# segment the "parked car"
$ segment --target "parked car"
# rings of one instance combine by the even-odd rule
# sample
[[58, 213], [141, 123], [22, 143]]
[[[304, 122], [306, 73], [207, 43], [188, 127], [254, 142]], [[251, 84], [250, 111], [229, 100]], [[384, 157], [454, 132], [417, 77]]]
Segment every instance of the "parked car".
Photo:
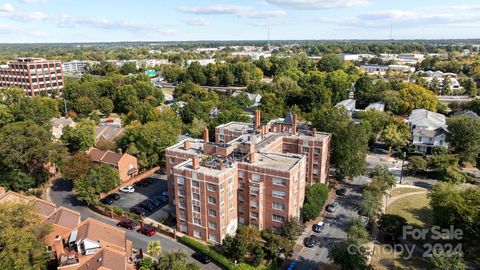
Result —
[[161, 201], [154, 198], [149, 198], [151, 199], [147, 199], [145, 202], [149, 203], [155, 206], [155, 207], [159, 207], [162, 203]]
[[316, 238], [312, 235], [311, 236], [304, 239], [304, 244], [306, 247], [310, 247], [310, 248], [314, 247], [317, 243], [317, 242]]
[[152, 236], [156, 234], [156, 230], [155, 227], [148, 225], [144, 225], [144, 226], [138, 229], [137, 232], [143, 234], [147, 236]]
[[163, 191], [161, 195], [167, 197], [168, 199], [169, 195], [169, 192], [168, 191], [164, 191], [164, 193]]
[[145, 178], [141, 180], [137, 182], [136, 181], [136, 185], [143, 187], [149, 186], [149, 185], [153, 183], [153, 179], [149, 178]]
[[145, 202], [141, 202], [143, 203], [138, 204], [138, 206], [148, 211], [152, 211], [156, 209], [156, 208], [153, 204]]
[[109, 198], [108, 196], [100, 200], [101, 203], [106, 205], [110, 205], [113, 204], [114, 200], [111, 198]]
[[112, 193], [106, 196], [107, 197], [111, 198], [116, 201], [120, 199], [122, 197], [117, 193]]
[[335, 212], [338, 207], [339, 203], [338, 205], [338, 202], [333, 202], [327, 206], [326, 211], [331, 213]]
[[296, 263], [297, 262], [294, 261], [290, 262], [287, 268], [287, 270], [294, 270], [296, 265]]
[[138, 215], [146, 215], [148, 211], [147, 211], [141, 207], [137, 206], [133, 207], [129, 210], [133, 213], [134, 213]]
[[324, 222], [320, 221], [318, 223], [313, 225], [312, 228], [313, 231], [317, 233], [320, 233], [323, 229], [325, 226]]
[[168, 201], [168, 197], [162, 196], [164, 195], [158, 195], [160, 196], [155, 196], [154, 199], [158, 200], [163, 203], [169, 202]]
[[204, 264], [207, 264], [211, 262], [211, 258], [206, 254], [202, 252], [197, 252], [193, 254], [192, 253], [192, 257], [201, 262]]
[[121, 188], [120, 187], [120, 191], [126, 193], [133, 193], [135, 190], [133, 186], [126, 186]]
[[121, 221], [117, 223], [118, 228], [119, 227], [121, 227], [131, 230], [133, 230], [137, 225], [134, 221], [130, 220], [121, 220]]
[[343, 196], [346, 194], [346, 189], [347, 188], [343, 187], [336, 190], [336, 195]]

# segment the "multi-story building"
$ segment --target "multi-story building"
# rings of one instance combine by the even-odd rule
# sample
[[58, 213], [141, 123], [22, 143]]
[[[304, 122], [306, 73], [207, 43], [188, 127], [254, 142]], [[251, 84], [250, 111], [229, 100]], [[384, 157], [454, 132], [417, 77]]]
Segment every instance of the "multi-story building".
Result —
[[299, 124], [296, 115], [289, 114], [285, 119], [278, 119], [265, 124], [260, 124], [260, 111], [256, 111], [254, 124], [234, 122], [216, 127], [215, 142], [209, 142], [208, 129], [205, 129], [203, 139], [187, 139], [166, 149], [166, 166], [171, 204], [176, 206], [177, 229], [189, 235], [206, 241], [221, 242], [227, 234], [234, 234], [239, 224], [247, 224], [263, 229], [279, 230], [290, 217], [299, 217], [304, 200], [305, 185], [317, 182], [325, 183], [328, 170], [329, 149], [331, 134], [317, 133], [315, 129], [308, 130], [306, 126]]
[[431, 154], [433, 149], [437, 147], [443, 147], [448, 148], [448, 143], [446, 140], [447, 129], [446, 118], [444, 115], [423, 109], [414, 109], [408, 119], [408, 122], [412, 143], [415, 147], [415, 151], [424, 154]]
[[90, 66], [90, 68], [95, 65], [100, 64], [100, 62], [98, 61], [93, 61], [85, 60], [81, 61], [77, 60], [73, 60], [73, 61], [63, 63], [62, 66], [65, 73], [84, 73]]
[[50, 95], [53, 93], [59, 94], [62, 90], [64, 85], [63, 72], [61, 62], [56, 60], [47, 60], [40, 58], [19, 58], [15, 61], [11, 61], [6, 65], [0, 66], [0, 87], [11, 86], [15, 86], [24, 89], [29, 96], [33, 96], [43, 94]]

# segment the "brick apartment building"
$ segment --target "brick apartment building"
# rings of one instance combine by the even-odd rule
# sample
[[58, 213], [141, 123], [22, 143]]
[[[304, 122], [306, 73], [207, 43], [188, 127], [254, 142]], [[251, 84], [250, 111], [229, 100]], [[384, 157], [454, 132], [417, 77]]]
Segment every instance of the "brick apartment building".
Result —
[[11, 86], [19, 87], [19, 88], [24, 89], [27, 95], [32, 96], [43, 94], [51, 95], [53, 93], [58, 94], [62, 91], [64, 84], [63, 72], [61, 62], [56, 60], [47, 60], [40, 58], [19, 58], [14, 61], [9, 62], [8, 65], [0, 65], [0, 87]]
[[329, 151], [331, 135], [307, 129], [306, 125], [299, 125], [296, 115], [289, 114], [285, 119], [277, 119], [266, 124], [260, 124], [260, 111], [256, 111], [254, 124], [233, 122], [218, 126], [215, 133], [215, 142], [209, 142], [208, 129], [204, 131], [203, 140], [187, 139], [166, 149], [166, 165], [171, 203], [176, 205], [177, 230], [204, 241], [221, 242], [227, 234], [234, 234], [239, 224], [247, 224], [263, 229], [279, 230], [290, 217], [299, 217], [304, 200], [305, 185], [318, 182], [325, 183], [328, 171]]

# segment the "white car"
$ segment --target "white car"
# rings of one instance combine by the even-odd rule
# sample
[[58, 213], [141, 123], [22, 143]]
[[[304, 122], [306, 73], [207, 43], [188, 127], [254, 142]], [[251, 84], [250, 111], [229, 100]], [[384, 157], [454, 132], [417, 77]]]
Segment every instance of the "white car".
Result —
[[126, 193], [133, 193], [135, 190], [133, 186], [126, 186], [121, 188], [120, 187], [120, 191]]

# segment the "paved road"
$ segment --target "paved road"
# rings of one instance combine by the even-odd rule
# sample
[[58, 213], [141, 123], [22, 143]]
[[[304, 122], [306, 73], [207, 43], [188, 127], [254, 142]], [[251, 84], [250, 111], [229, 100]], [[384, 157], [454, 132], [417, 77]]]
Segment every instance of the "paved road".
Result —
[[312, 231], [311, 227], [307, 228], [301, 237], [300, 241], [314, 234], [321, 243], [312, 248], [304, 247], [297, 258], [298, 266], [296, 269], [304, 270], [317, 269], [319, 263], [329, 263], [328, 256], [328, 249], [336, 243], [346, 240], [347, 235], [346, 230], [351, 220], [358, 216], [354, 208], [355, 206], [355, 202], [359, 201], [361, 197], [360, 190], [360, 185], [358, 183], [354, 183], [344, 186], [347, 187], [347, 192], [345, 196], [337, 196], [334, 200], [340, 203], [335, 213], [327, 213], [323, 220], [325, 223], [325, 227], [322, 233], [316, 233]]
[[[63, 206], [80, 212], [83, 220], [90, 217], [108, 224], [113, 225], [117, 223], [116, 221], [103, 216], [92, 211], [75, 198], [72, 192], [72, 181], [60, 179], [56, 181], [51, 188], [50, 193], [50, 199], [58, 206]], [[154, 240], [159, 240], [164, 251], [168, 251], [181, 250], [187, 254], [190, 255], [195, 252], [191, 249], [162, 234], [157, 234], [151, 237], [144, 236], [134, 231], [126, 230], [127, 239], [131, 240], [135, 249], [145, 249], [149, 241]], [[190, 257], [190, 260], [198, 264], [202, 269], [213, 270], [223, 269], [212, 263], [204, 265]]]

